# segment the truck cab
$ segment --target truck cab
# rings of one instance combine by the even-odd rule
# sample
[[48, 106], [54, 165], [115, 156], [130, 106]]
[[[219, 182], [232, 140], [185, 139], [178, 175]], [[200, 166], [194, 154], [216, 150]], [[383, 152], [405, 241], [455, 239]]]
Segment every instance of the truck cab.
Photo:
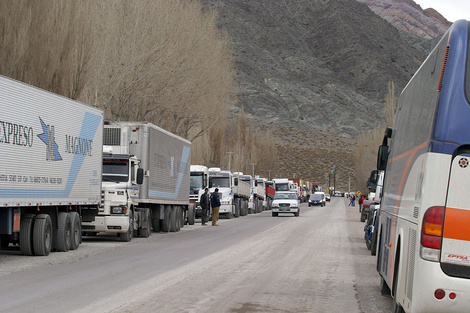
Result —
[[[203, 193], [205, 188], [209, 186], [209, 171], [207, 167], [202, 165], [190, 165], [190, 193], [189, 197], [191, 206], [192, 204], [195, 208], [195, 218], [201, 218], [202, 214], [202, 209], [199, 203], [200, 198]], [[193, 222], [189, 222], [190, 224], [194, 224]]]
[[219, 211], [219, 215], [224, 215], [228, 218], [231, 218], [235, 212], [234, 211], [232, 185], [233, 180], [232, 177], [232, 173], [229, 171], [222, 170], [219, 168], [209, 168], [209, 189], [210, 193], [214, 192], [217, 187], [220, 199], [221, 205]]
[[113, 154], [111, 148], [104, 147], [103, 158], [102, 187], [102, 202], [96, 214], [84, 211], [83, 216], [82, 227], [83, 231], [95, 233], [102, 232], [119, 233], [122, 241], [129, 241], [129, 230], [134, 228], [129, 222], [133, 220], [133, 210], [134, 206], [133, 199], [139, 199], [139, 186], [143, 183], [144, 170], [139, 167], [140, 160], [133, 155], [125, 154]]

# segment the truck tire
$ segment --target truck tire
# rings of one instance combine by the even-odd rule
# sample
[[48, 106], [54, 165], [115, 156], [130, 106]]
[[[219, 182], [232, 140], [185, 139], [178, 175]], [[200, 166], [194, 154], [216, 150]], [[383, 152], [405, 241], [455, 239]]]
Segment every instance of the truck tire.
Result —
[[240, 209], [239, 200], [238, 198], [235, 202], [234, 206], [235, 208], [235, 212], [234, 217], [237, 218], [240, 216]]
[[191, 204], [188, 209], [187, 216], [189, 226], [190, 225], [194, 225], [195, 221], [195, 209], [194, 204]]
[[159, 232], [161, 231], [161, 227], [160, 218], [161, 208], [165, 206], [159, 205], [154, 205], [156, 206], [152, 206], [151, 212], [151, 216], [152, 220], [151, 220], [153, 232]]
[[180, 215], [178, 221], [179, 219], [179, 225], [180, 227], [179, 226], [180, 229], [184, 227], [185, 223], [185, 207], [181, 206], [180, 207]]
[[152, 222], [153, 233], [154, 232], [160, 232], [161, 228], [160, 225], [160, 219], [158, 218], [152, 218], [151, 222]]
[[161, 221], [161, 230], [164, 232], [169, 232], [170, 230], [170, 215], [171, 207], [169, 206], [165, 206], [164, 209], [164, 215], [162, 220]]
[[58, 217], [58, 228], [55, 234], [54, 233], [53, 247], [55, 250], [65, 252], [69, 251], [71, 246], [72, 228], [72, 222], [70, 214], [63, 212], [59, 212]]
[[180, 222], [181, 224], [181, 218], [182, 212], [181, 208], [182, 207], [176, 206], [174, 210], [175, 210], [175, 232], [179, 232], [181, 227]]
[[20, 250], [23, 254], [32, 256], [33, 254], [34, 256], [33, 241], [33, 233], [34, 221], [36, 216], [33, 214], [27, 214], [21, 217], [20, 228], [20, 237], [19, 241], [20, 245]]
[[244, 215], [243, 213], [244, 216], [248, 215], [248, 200], [244, 199], [243, 200], [243, 211]]
[[130, 242], [132, 239], [134, 230], [133, 227], [133, 214], [132, 210], [129, 210], [129, 226], [127, 232], [119, 234], [120, 240], [124, 242]]
[[170, 232], [176, 232], [176, 220], [177, 218], [176, 209], [173, 205], [170, 210], [169, 221], [170, 219]]
[[144, 209], [141, 211], [141, 215], [143, 219], [141, 227], [138, 230], [139, 237], [146, 238], [148, 238], [149, 237], [151, 233], [151, 229], [152, 225], [150, 213], [149, 209]]
[[38, 256], [47, 256], [51, 252], [52, 246], [52, 237], [53, 233], [52, 226], [52, 222], [50, 216], [47, 214], [38, 214], [34, 222], [33, 238], [33, 242], [34, 254]]
[[76, 212], [70, 212], [72, 229], [71, 232], [72, 235], [71, 238], [70, 250], [77, 250], [81, 242], [82, 233], [81, 228], [80, 215]]

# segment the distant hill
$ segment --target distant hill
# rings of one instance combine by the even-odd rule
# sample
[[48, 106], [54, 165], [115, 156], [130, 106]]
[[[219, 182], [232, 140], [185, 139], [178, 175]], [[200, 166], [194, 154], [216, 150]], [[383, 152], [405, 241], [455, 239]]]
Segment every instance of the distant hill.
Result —
[[370, 9], [378, 15], [385, 19], [398, 29], [403, 32], [419, 36], [423, 38], [430, 39], [442, 36], [452, 23], [447, 20], [438, 12], [431, 8], [424, 10], [412, 0], [356, 0], [360, 2], [367, 4]]
[[[298, 0], [294, 1], [282, 0], [200, 0], [205, 8], [216, 8], [220, 15], [219, 26], [228, 33], [232, 45], [237, 75], [239, 107], [244, 106], [245, 112], [262, 128], [268, 127], [277, 135], [280, 164], [286, 165], [274, 170], [275, 176], [291, 176], [295, 173], [302, 178], [325, 182], [324, 174], [330, 166], [335, 166], [343, 176], [343, 184], [346, 174], [353, 175], [355, 155], [355, 138], [360, 132], [372, 129], [383, 116], [383, 100], [387, 92], [387, 85], [391, 80], [395, 83], [396, 91], [400, 92], [424, 59], [430, 47], [426, 47], [426, 42], [445, 31], [449, 24], [436, 12], [424, 11], [411, 0]], [[404, 30], [411, 34], [404, 35]]]

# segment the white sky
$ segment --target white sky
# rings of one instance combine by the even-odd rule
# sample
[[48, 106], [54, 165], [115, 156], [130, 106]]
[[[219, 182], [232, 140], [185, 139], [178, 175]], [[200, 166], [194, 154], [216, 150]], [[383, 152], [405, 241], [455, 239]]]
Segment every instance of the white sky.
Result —
[[424, 9], [433, 8], [451, 22], [455, 22], [456, 20], [463, 19], [470, 20], [470, 0], [413, 0], [418, 4]]

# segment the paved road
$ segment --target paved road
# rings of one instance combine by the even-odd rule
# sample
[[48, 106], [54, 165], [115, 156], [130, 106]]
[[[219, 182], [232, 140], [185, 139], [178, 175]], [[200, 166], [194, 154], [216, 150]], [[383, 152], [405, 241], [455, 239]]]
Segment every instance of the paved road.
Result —
[[289, 215], [274, 217], [268, 212], [219, 222], [220, 227], [185, 226], [180, 233], [154, 234], [148, 239], [135, 238], [129, 243], [118, 242], [114, 237], [86, 238], [78, 250], [65, 253], [53, 253], [47, 257], [24, 257], [14, 250], [0, 252], [0, 312], [236, 312], [355, 312], [372, 313], [392, 311], [390, 297], [381, 296], [379, 290], [379, 278], [375, 270], [375, 259], [365, 247], [362, 228], [357, 208], [347, 207], [344, 198], [334, 198], [326, 207], [307, 207], [304, 203], [299, 218]]

